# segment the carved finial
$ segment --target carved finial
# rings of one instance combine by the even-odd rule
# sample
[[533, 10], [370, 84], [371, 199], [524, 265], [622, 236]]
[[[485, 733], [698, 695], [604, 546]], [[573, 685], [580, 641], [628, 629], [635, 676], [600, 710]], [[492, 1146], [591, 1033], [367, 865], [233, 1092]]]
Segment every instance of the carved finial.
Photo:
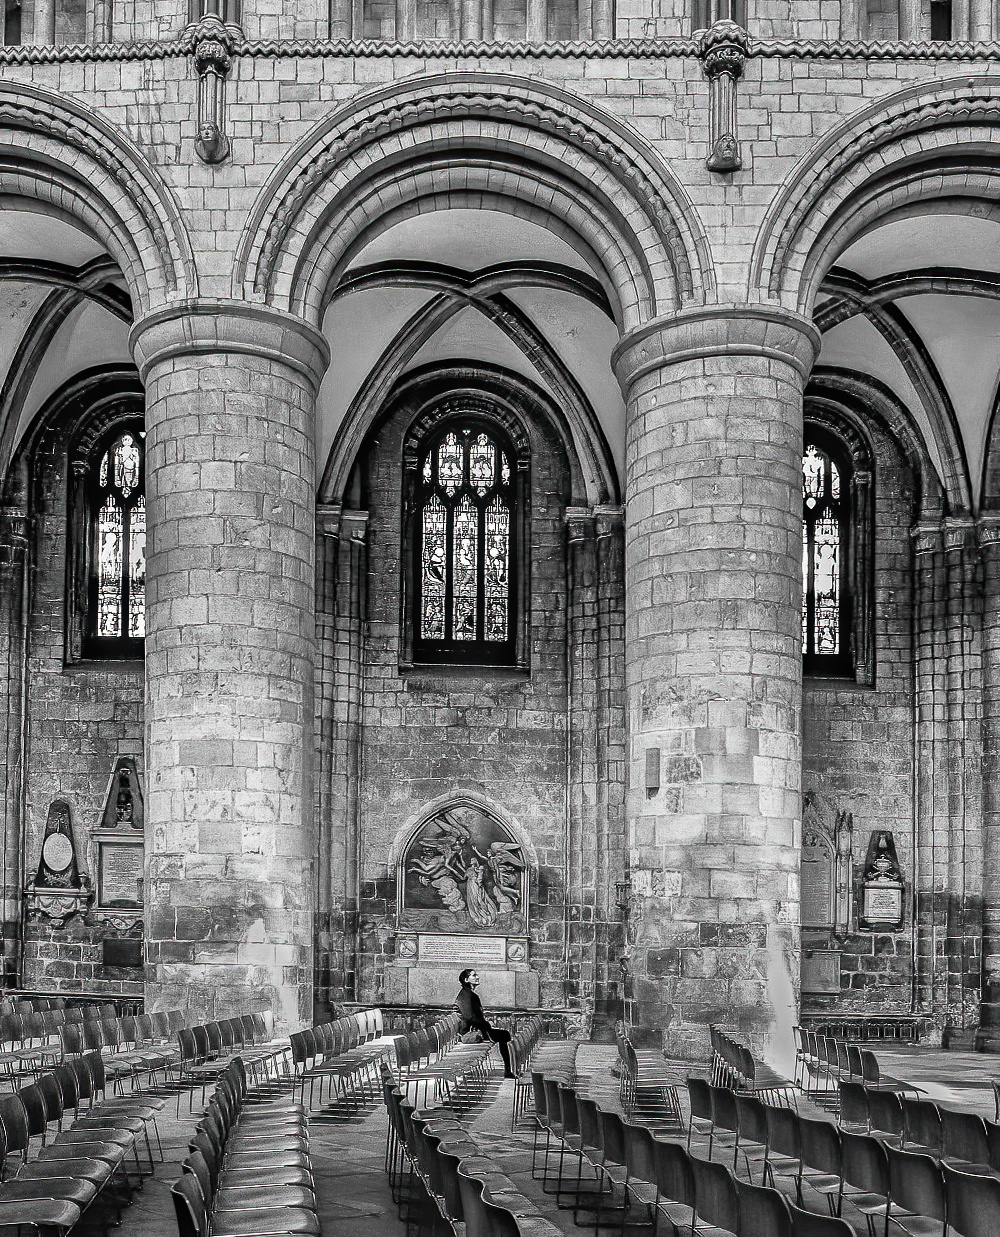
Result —
[[706, 164], [709, 170], [719, 172], [731, 172], [741, 169], [742, 163], [738, 139], [737, 98], [737, 85], [750, 50], [750, 39], [746, 30], [730, 20], [721, 20], [700, 35], [699, 52], [709, 84], [709, 108], [710, 152]]

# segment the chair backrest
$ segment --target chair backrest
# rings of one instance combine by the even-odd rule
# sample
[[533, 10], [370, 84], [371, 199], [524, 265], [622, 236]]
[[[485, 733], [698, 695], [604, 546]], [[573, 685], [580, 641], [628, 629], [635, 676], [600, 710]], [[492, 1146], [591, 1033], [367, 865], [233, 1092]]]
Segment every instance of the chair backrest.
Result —
[[904, 1138], [906, 1127], [905, 1111], [899, 1093], [872, 1088], [865, 1088], [865, 1095], [868, 1108], [870, 1130], [891, 1134]]
[[890, 1195], [893, 1203], [914, 1214], [945, 1221], [945, 1189], [940, 1164], [934, 1157], [923, 1153], [902, 1151], [886, 1144], [885, 1150], [888, 1159]]
[[737, 1093], [735, 1097], [738, 1132], [740, 1139], [763, 1145], [767, 1143], [767, 1121], [766, 1108], [763, 1102], [754, 1096]]
[[860, 1060], [863, 1080], [870, 1085], [878, 1086], [881, 1081], [880, 1067], [874, 1053], [870, 1050], [860, 1050]]
[[0, 1128], [3, 1132], [4, 1148], [4, 1162], [9, 1154], [13, 1152], [25, 1156], [29, 1145], [30, 1134], [27, 1116], [23, 1103], [19, 1095], [0, 1095]]
[[946, 1162], [943, 1166], [949, 1231], [962, 1237], [997, 1237], [997, 1218], [1000, 1214], [1000, 1178], [965, 1172], [952, 1168]]
[[710, 1084], [705, 1080], [688, 1076], [687, 1083], [691, 1115], [696, 1118], [708, 1120], [713, 1120], [712, 1098]]
[[635, 1125], [625, 1121], [623, 1125], [626, 1162], [630, 1177], [649, 1183], [656, 1183], [656, 1172], [652, 1134], [648, 1127]]
[[968, 1112], [961, 1112], [939, 1107], [941, 1126], [941, 1150], [943, 1155], [953, 1159], [959, 1159], [971, 1164], [988, 1165], [990, 1161], [990, 1153], [984, 1121], [979, 1115]]
[[715, 1126], [722, 1129], [737, 1131], [737, 1112], [734, 1092], [727, 1087], [710, 1086], [712, 1120]]
[[106, 1073], [103, 1058], [99, 1052], [87, 1053], [83, 1058], [92, 1081], [92, 1095], [96, 1097], [102, 1095], [106, 1088]]
[[600, 1111], [602, 1146], [605, 1162], [624, 1166], [626, 1160], [624, 1126], [621, 1118], [618, 1114], [601, 1109]]
[[76, 1072], [69, 1064], [62, 1064], [53, 1068], [52, 1073], [61, 1094], [63, 1110], [76, 1110], [79, 1105], [80, 1095]]
[[942, 1133], [941, 1128], [941, 1118], [937, 1106], [933, 1101], [917, 1099], [901, 1096], [901, 1102], [905, 1125], [905, 1142], [940, 1153]]
[[738, 1237], [792, 1237], [792, 1219], [784, 1198], [777, 1190], [767, 1187], [754, 1185], [734, 1178], [737, 1197], [739, 1220]]
[[458, 1169], [458, 1180], [461, 1198], [466, 1237], [491, 1237], [486, 1211], [482, 1197], [482, 1183]]
[[653, 1138], [653, 1153], [657, 1187], [662, 1197], [693, 1208], [695, 1204], [694, 1181], [691, 1165], [691, 1158], [684, 1146], [674, 1142]]
[[870, 1117], [868, 1095], [862, 1083], [841, 1079], [838, 1086], [839, 1096], [839, 1119], [841, 1124], [863, 1126], [866, 1133], [870, 1128]]
[[792, 1237], [856, 1237], [855, 1231], [847, 1221], [841, 1218], [813, 1213], [799, 1208], [789, 1200], [785, 1200], [792, 1219]]
[[93, 1097], [93, 1081], [87, 1059], [78, 1057], [67, 1064], [73, 1072], [76, 1084], [77, 1102], [77, 1108], [82, 1100], [90, 1101]]
[[20, 1089], [18, 1093], [27, 1118], [29, 1136], [32, 1137], [45, 1134], [49, 1119], [48, 1105], [44, 1091], [36, 1084], [31, 1084]]
[[86, 1051], [99, 1050], [105, 1046], [105, 1041], [102, 1024], [97, 1021], [85, 1021], [81, 1026], [83, 1045]]
[[224, 1043], [221, 1026], [217, 1021], [208, 1022], [204, 1027], [204, 1031], [207, 1038], [209, 1050], [209, 1054], [217, 1054], [221, 1053], [224, 1047]]
[[884, 1196], [888, 1195], [888, 1167], [884, 1145], [873, 1137], [841, 1131], [841, 1174], [846, 1183], [860, 1190]]
[[797, 1113], [790, 1109], [770, 1105], [766, 1105], [767, 1137], [769, 1151], [780, 1155], [798, 1159], [800, 1155], [799, 1130], [799, 1119]]
[[171, 1194], [174, 1204], [178, 1230], [178, 1237], [208, 1237], [208, 1220], [206, 1204], [195, 1176], [184, 1172], [171, 1188]]
[[830, 1122], [824, 1120], [799, 1117], [799, 1145], [802, 1164], [814, 1169], [839, 1176], [841, 1172], [841, 1132]]
[[855, 1044], [847, 1044], [846, 1047], [850, 1074], [857, 1080], [863, 1080], [864, 1072], [860, 1048]]
[[182, 1170], [194, 1176], [197, 1181], [206, 1204], [210, 1209], [214, 1195], [214, 1184], [207, 1164], [201, 1152], [196, 1150], [189, 1154], [182, 1163]]
[[728, 1230], [732, 1233], [739, 1233], [739, 1207], [734, 1180], [728, 1169], [722, 1163], [706, 1161], [693, 1156], [690, 1161], [694, 1180], [695, 1206], [698, 1216], [709, 1224]]
[[169, 1015], [164, 1011], [158, 1011], [149, 1015], [153, 1040], [161, 1042], [169, 1038], [171, 1032], [169, 1019]]

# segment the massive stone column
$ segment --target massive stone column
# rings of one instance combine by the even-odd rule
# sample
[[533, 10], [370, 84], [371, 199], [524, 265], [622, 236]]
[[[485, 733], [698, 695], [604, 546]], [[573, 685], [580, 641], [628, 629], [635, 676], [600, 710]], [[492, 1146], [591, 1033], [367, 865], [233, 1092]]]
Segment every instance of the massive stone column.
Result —
[[615, 369], [627, 396], [626, 669], [630, 755], [628, 809], [632, 910], [630, 960], [635, 994], [635, 1022], [675, 1054], [695, 1058], [707, 1055], [709, 1022], [738, 1027], [787, 1068], [797, 998], [801, 747], [801, 476], [802, 392], [820, 343], [811, 322], [776, 308], [743, 306], [684, 312], [636, 330], [616, 348]]
[[992, 512], [981, 519], [979, 529], [983, 563], [983, 718], [982, 729], [984, 806], [982, 908], [983, 930], [980, 1023], [975, 1040], [977, 1050], [1000, 1052], [1000, 516]]
[[147, 394], [147, 502], [148, 520], [146, 674], [147, 784], [147, 1008], [183, 1007], [194, 1020], [269, 1006], [282, 1027], [298, 1025], [311, 1015], [315, 843], [310, 780], [313, 723], [315, 520], [314, 408], [316, 388], [328, 358], [322, 337], [296, 318], [244, 304], [195, 302], [149, 315], [134, 327], [131, 340]]

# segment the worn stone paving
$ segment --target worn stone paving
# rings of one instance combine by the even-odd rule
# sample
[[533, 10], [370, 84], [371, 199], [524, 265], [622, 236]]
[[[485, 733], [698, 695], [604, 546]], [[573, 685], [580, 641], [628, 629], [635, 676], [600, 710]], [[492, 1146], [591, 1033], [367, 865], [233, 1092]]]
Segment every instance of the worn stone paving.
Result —
[[[384, 1165], [386, 1121], [382, 1105], [371, 1103], [356, 1113], [327, 1107], [314, 1113], [310, 1123], [311, 1149], [324, 1237], [403, 1237], [406, 1228], [390, 1195]], [[890, 1049], [876, 1049], [883, 1072], [914, 1082], [934, 1098], [993, 1117], [992, 1077], [1000, 1077], [1000, 1061], [990, 1056], [895, 1045]], [[524, 1195], [566, 1233], [577, 1232], [569, 1211], [559, 1211], [530, 1175], [532, 1137], [529, 1123], [522, 1119], [511, 1134], [512, 1083], [495, 1074], [483, 1098], [464, 1115], [479, 1140]], [[194, 1096], [194, 1112], [187, 1112], [187, 1093], [182, 1093], [180, 1118], [175, 1116], [175, 1098], [171, 1095], [160, 1123], [165, 1160], [126, 1213], [120, 1237], [177, 1237], [169, 1186], [179, 1173], [188, 1138], [196, 1123], [200, 1093]], [[618, 1083], [611, 1071], [615, 1056], [613, 1048], [583, 1043], [578, 1058], [580, 1084], [605, 1107], [618, 1108]], [[799, 1097], [799, 1111], [830, 1116], [827, 1106]], [[686, 1092], [681, 1086], [679, 1096], [686, 1121], [688, 1112]], [[706, 1142], [696, 1138], [693, 1150], [705, 1155]], [[677, 1062], [679, 1077], [696, 1070]], [[660, 1126], [669, 1135], [669, 1124]]]

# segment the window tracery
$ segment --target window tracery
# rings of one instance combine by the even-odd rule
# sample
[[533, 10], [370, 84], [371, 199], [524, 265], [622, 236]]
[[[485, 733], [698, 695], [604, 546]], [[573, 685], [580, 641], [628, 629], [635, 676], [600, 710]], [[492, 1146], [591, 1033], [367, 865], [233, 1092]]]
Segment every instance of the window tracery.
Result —
[[513, 451], [496, 428], [476, 421], [452, 419], [428, 441], [420, 461], [416, 507], [414, 559], [417, 565], [414, 593], [413, 642], [415, 659], [493, 664], [514, 661], [515, 588], [515, 495]]

